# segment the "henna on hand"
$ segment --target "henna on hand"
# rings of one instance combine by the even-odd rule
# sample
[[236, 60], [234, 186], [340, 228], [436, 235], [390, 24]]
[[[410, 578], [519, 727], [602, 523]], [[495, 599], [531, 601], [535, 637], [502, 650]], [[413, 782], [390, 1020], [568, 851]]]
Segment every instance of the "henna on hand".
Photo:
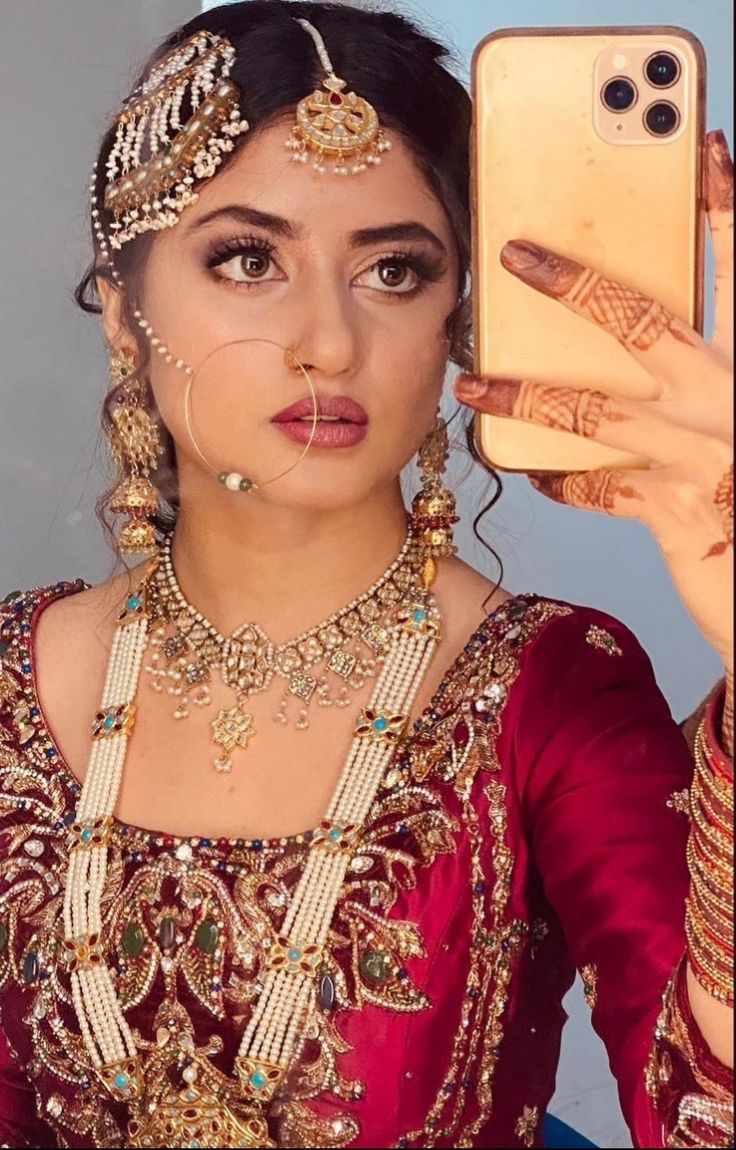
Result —
[[595, 438], [603, 421], [618, 422], [630, 421], [633, 417], [614, 409], [612, 398], [603, 392], [587, 389], [576, 390], [570, 387], [541, 385], [530, 381], [503, 379], [494, 379], [491, 383], [484, 406], [484, 411], [507, 417], [520, 418], [579, 435], [585, 438]]
[[723, 212], [734, 212], [734, 172], [733, 161], [724, 132], [720, 129], [708, 134], [707, 140], [708, 146], [706, 150], [707, 177], [706, 181], [708, 209]]
[[558, 502], [583, 509], [601, 511], [610, 515], [616, 515], [616, 498], [643, 500], [643, 496], [632, 486], [626, 473], [614, 470], [602, 470], [577, 473], [548, 473], [540, 472], [528, 475], [529, 480], [533, 487], [541, 493]]
[[501, 262], [505, 268], [531, 286], [568, 306], [614, 336], [620, 343], [646, 351], [667, 331], [680, 342], [696, 347], [684, 327], [664, 306], [642, 294], [580, 264], [576, 261], [524, 240], [512, 240], [506, 244], [501, 254]]
[[703, 558], [707, 558], [723, 554], [729, 547], [733, 547], [734, 493], [734, 470], [732, 464], [721, 479], [716, 489], [714, 497], [714, 503], [719, 514], [724, 529], [725, 539], [717, 542], [709, 550]]

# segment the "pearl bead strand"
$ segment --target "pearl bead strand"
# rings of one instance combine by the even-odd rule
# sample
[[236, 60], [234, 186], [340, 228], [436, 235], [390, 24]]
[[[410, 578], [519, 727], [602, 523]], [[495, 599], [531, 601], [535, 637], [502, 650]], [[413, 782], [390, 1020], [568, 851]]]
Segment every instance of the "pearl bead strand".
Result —
[[[70, 856], [63, 908], [65, 937], [70, 944], [89, 944], [90, 935], [102, 935], [102, 905], [108, 864], [107, 825], [115, 810], [130, 737], [129, 719], [138, 687], [149, 622], [145, 607], [145, 594], [152, 569], [121, 612], [112, 645], [101, 702], [102, 714], [123, 716], [120, 727], [104, 731], [93, 740], [88, 769], [76, 811], [76, 840]], [[428, 592], [423, 592], [421, 618], [432, 621], [429, 627], [394, 623], [389, 647], [366, 712], [360, 717], [343, 770], [327, 810], [327, 820], [339, 830], [347, 825], [363, 826], [394, 751], [395, 741], [383, 735], [392, 717], [406, 722], [437, 643], [440, 613]], [[96, 1070], [116, 1098], [126, 1100], [141, 1088], [139, 1063], [134, 1038], [125, 1018], [106, 962], [78, 961], [71, 972], [72, 998], [86, 1049]], [[304, 1022], [315, 1006], [315, 970], [270, 968], [242, 1040], [236, 1065], [241, 1069], [241, 1059], [264, 1060], [285, 1072], [304, 1033]], [[321, 849], [317, 841], [308, 856], [281, 931], [297, 949], [325, 944], [351, 855], [341, 849]], [[382, 716], [366, 729], [367, 713]], [[250, 1091], [256, 1096], [255, 1075], [250, 1078]], [[130, 1074], [130, 1059], [136, 1059], [136, 1073]], [[96, 842], [92, 834], [102, 826], [101, 838]]]

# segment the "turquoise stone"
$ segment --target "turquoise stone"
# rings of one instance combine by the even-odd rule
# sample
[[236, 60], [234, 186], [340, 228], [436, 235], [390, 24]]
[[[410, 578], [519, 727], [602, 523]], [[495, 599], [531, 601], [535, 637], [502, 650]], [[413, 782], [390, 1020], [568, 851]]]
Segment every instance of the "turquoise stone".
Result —
[[93, 833], [91, 829], [85, 828], [82, 832], [80, 837], [84, 842], [88, 842], [92, 839]]
[[414, 612], [413, 618], [417, 622], [421, 622], [425, 620], [427, 616], [426, 615], [426, 611], [418, 610]]
[[264, 1089], [267, 1084], [266, 1076], [261, 1071], [257, 1071], [251, 1075], [250, 1082], [252, 1086], [259, 1090]]
[[337, 829], [331, 829], [328, 834], [328, 838], [333, 841], [338, 841], [342, 833]]
[[125, 1090], [129, 1085], [129, 1079], [127, 1075], [121, 1072], [115, 1076], [114, 1083], [115, 1087], [120, 1090]]
[[115, 719], [111, 716], [107, 716], [104, 721], [104, 726], [108, 729], [113, 728]]
[[142, 927], [136, 922], [132, 922], [127, 924], [123, 931], [122, 940], [122, 947], [125, 954], [132, 958], [137, 958], [142, 952], [145, 946], [145, 936]]
[[297, 962], [301, 958], [302, 954], [301, 950], [297, 948], [291, 948], [288, 953], [288, 957], [291, 962]]
[[387, 729], [388, 724], [386, 720], [382, 718], [380, 718], [374, 721], [374, 729], [378, 731], [383, 731]]
[[4, 953], [7, 947], [9, 939], [9, 931], [7, 925], [4, 923], [0, 923], [0, 954]]
[[203, 954], [211, 955], [215, 952], [219, 938], [219, 929], [217, 925], [213, 920], [208, 918], [202, 921], [197, 928], [194, 939], [195, 945]]
[[127, 602], [127, 606], [129, 610], [136, 610], [140, 603], [140, 598], [137, 596], [131, 596]]

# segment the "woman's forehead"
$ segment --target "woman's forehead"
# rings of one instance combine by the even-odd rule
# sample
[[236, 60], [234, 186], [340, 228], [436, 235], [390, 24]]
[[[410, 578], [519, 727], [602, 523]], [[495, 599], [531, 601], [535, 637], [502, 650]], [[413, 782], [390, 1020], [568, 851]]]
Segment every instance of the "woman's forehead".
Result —
[[216, 225], [217, 216], [209, 223], [207, 219], [226, 206], [241, 204], [267, 215], [276, 216], [293, 224], [294, 238], [316, 233], [348, 234], [358, 230], [404, 220], [417, 220], [448, 237], [450, 226], [444, 209], [430, 188], [410, 148], [397, 134], [390, 133], [392, 147], [379, 164], [355, 175], [339, 176], [331, 172], [317, 173], [310, 166], [294, 163], [285, 145], [289, 128], [278, 123], [259, 130], [245, 140], [226, 168], [201, 188], [198, 201], [182, 214], [183, 233], [201, 232]]

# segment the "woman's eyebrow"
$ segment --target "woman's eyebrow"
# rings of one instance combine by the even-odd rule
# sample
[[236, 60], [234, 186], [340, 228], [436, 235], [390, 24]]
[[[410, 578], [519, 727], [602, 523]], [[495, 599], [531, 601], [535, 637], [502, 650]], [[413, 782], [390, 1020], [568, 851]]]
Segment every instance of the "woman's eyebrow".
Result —
[[360, 247], [384, 243], [417, 240], [427, 242], [443, 254], [447, 255], [447, 250], [444, 244], [438, 236], [426, 226], [416, 221], [406, 221], [386, 225], [359, 229], [350, 235], [350, 247]]
[[[296, 239], [302, 234], [302, 229], [284, 217], [242, 204], [232, 204], [215, 209], [188, 224], [188, 230], [197, 230], [222, 218], [229, 218], [247, 226], [259, 227], [283, 238]], [[402, 221], [379, 226], [362, 228], [350, 233], [349, 247], [356, 248], [385, 243], [418, 240], [428, 243], [446, 256], [447, 249], [439, 237], [425, 225], [417, 221]]]
[[198, 229], [218, 220], [227, 217], [245, 225], [259, 227], [286, 238], [296, 238], [301, 234], [301, 229], [283, 217], [242, 204], [233, 204], [215, 209], [193, 221], [188, 226], [188, 230]]

